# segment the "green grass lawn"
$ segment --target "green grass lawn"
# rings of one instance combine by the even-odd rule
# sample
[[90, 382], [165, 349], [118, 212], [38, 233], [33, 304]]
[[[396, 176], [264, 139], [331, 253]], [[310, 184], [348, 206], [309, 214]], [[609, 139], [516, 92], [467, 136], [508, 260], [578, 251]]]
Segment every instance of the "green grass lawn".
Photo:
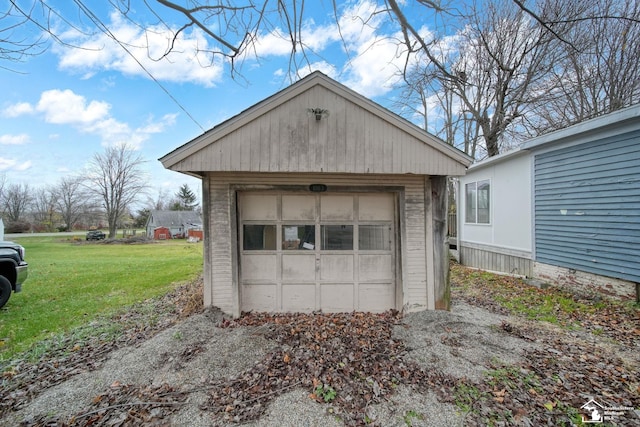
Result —
[[0, 311], [0, 361], [9, 359], [17, 353], [26, 350], [36, 342], [89, 322], [97, 317], [112, 314], [138, 302], [167, 293], [179, 284], [194, 278], [202, 272], [202, 243], [192, 244], [182, 240], [165, 241], [151, 244], [128, 244], [76, 243], [56, 237], [30, 237], [12, 239], [25, 247], [27, 260], [29, 264], [29, 279], [24, 283], [22, 292], [12, 295], [8, 303]]

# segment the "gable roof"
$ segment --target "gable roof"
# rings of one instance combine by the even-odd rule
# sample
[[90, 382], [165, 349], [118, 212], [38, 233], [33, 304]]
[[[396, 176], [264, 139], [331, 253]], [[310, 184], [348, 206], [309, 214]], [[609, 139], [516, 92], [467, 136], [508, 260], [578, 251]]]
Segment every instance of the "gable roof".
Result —
[[201, 215], [194, 211], [178, 211], [152, 210], [149, 216], [147, 225], [151, 223], [157, 226], [170, 226], [197, 225], [201, 225], [202, 223]]
[[[469, 156], [390, 111], [321, 73], [317, 71], [290, 86], [256, 104], [160, 158], [165, 168], [200, 176], [207, 172], [302, 172], [423, 174], [428, 175], [462, 175], [472, 160]], [[310, 109], [320, 109], [329, 112], [319, 121], [310, 113]]]

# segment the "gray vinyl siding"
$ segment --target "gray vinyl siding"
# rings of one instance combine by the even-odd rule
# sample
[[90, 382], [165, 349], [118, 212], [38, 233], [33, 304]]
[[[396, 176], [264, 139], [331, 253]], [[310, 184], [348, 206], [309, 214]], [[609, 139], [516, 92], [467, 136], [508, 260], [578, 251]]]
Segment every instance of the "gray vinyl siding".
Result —
[[535, 155], [534, 169], [535, 231], [535, 261], [640, 283], [640, 130]]

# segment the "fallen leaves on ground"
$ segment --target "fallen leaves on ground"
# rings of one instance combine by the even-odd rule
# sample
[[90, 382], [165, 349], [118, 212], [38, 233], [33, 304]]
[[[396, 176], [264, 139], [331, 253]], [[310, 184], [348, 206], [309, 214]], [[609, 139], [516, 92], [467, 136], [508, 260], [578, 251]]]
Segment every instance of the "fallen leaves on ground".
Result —
[[399, 384], [408, 384], [420, 388], [442, 389], [452, 387], [457, 380], [438, 372], [422, 370], [416, 363], [405, 360], [407, 351], [403, 342], [392, 337], [392, 328], [401, 322], [401, 316], [395, 310], [379, 314], [359, 313], [321, 314], [247, 314], [237, 320], [224, 320], [220, 327], [266, 327], [268, 331], [265, 336], [278, 342], [278, 349], [270, 353], [250, 370], [243, 372], [240, 376], [213, 388], [210, 393], [210, 402], [202, 408], [213, 411], [228, 421], [243, 422], [259, 418], [264, 412], [268, 403], [279, 395], [295, 387], [307, 388], [310, 398], [329, 405], [332, 413], [342, 418], [346, 425], [367, 425], [367, 407], [386, 399]]
[[[92, 335], [79, 340], [75, 334], [60, 338], [46, 344], [50, 348], [35, 362], [26, 359], [15, 359], [0, 367], [2, 371], [0, 394], [0, 416], [6, 412], [20, 409], [45, 390], [63, 382], [80, 373], [98, 369], [111, 352], [123, 347], [140, 343], [192, 314], [203, 311], [202, 294], [202, 277], [179, 287], [159, 300], [144, 303], [109, 320], [121, 326], [121, 332], [114, 337], [106, 334]], [[88, 325], [89, 330], [94, 329], [96, 325]], [[144, 307], [154, 307], [151, 311]]]
[[569, 328], [581, 328], [589, 332], [607, 337], [627, 346], [636, 346], [640, 339], [640, 309], [631, 304], [609, 299], [598, 294], [583, 294], [552, 286], [542, 289], [527, 285], [521, 278], [493, 274], [464, 267], [455, 263], [451, 265], [452, 300], [463, 300], [472, 305], [485, 308], [498, 314], [525, 316], [534, 320], [547, 320]]
[[[456, 405], [466, 413], [464, 424], [468, 426], [502, 425], [535, 426], [575, 425], [579, 419], [578, 409], [592, 398], [604, 405], [640, 408], [639, 308], [597, 296], [573, 294], [561, 289], [539, 289], [528, 286], [520, 279], [483, 273], [453, 264], [452, 269], [452, 299], [511, 317], [495, 327], [498, 331], [536, 344], [517, 364], [503, 365], [497, 359], [488, 366], [485, 378], [478, 382], [448, 376], [434, 369], [419, 366], [408, 359], [405, 344], [393, 336], [392, 329], [403, 323], [397, 312], [377, 314], [248, 314], [237, 320], [223, 320], [219, 327], [248, 327], [276, 342], [277, 346], [253, 367], [233, 378], [209, 384], [209, 401], [200, 407], [220, 421], [240, 422], [259, 418], [274, 398], [296, 388], [307, 389], [308, 397], [350, 425], [368, 424], [367, 410], [371, 405], [388, 400], [399, 384], [409, 385], [419, 392], [432, 391], [441, 401]], [[47, 389], [79, 373], [97, 369], [112, 350], [141, 342], [192, 313], [202, 310], [201, 295], [185, 289], [170, 295], [149, 314], [161, 319], [150, 326], [144, 310], [131, 312], [113, 320], [122, 325], [123, 333], [115, 338], [97, 336], [81, 342], [67, 337], [36, 362], [14, 361], [3, 369], [0, 413], [16, 410]], [[171, 412], [183, 404], [186, 391], [165, 386], [116, 385], [94, 399], [94, 406], [68, 420], [33, 419], [31, 426], [68, 425], [161, 425]], [[202, 351], [201, 343], [186, 347], [175, 364], [186, 363]], [[457, 352], [463, 343], [444, 335], [440, 341]], [[629, 415], [623, 425], [640, 425], [640, 420]]]
[[[640, 408], [640, 310], [631, 304], [605, 298], [599, 295], [585, 295], [554, 287], [540, 289], [527, 285], [519, 278], [490, 274], [453, 264], [452, 268], [453, 298], [499, 313], [531, 319], [536, 314], [545, 311], [549, 302], [558, 301], [552, 312], [552, 324], [529, 321], [522, 326], [503, 321], [500, 327], [504, 332], [526, 340], [536, 342], [540, 346], [524, 354], [524, 361], [517, 366], [492, 366], [485, 381], [475, 385], [483, 397], [477, 400], [474, 410], [467, 415], [466, 424], [470, 426], [484, 426], [490, 420], [512, 425], [574, 425], [580, 418], [579, 409], [592, 398], [607, 407], [621, 407]], [[628, 412], [620, 421], [626, 426], [640, 426], [640, 419]], [[517, 301], [519, 310], [507, 308], [512, 301]], [[495, 397], [496, 389], [500, 389], [500, 395]]]
[[126, 426], [170, 426], [168, 418], [171, 414], [181, 409], [187, 399], [187, 394], [165, 384], [158, 386], [139, 386], [127, 384], [113, 383], [107, 391], [93, 398], [92, 404], [87, 411], [74, 415], [70, 420], [53, 418], [45, 415], [23, 421], [21, 425], [27, 427], [53, 426], [58, 427], [93, 426], [109, 426], [113, 427]]

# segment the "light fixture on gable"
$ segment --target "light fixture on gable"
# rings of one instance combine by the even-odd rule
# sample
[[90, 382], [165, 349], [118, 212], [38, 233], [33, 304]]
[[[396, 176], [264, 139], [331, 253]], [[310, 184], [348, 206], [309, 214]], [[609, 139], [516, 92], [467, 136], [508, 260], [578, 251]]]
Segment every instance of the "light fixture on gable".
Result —
[[323, 117], [328, 117], [330, 113], [329, 114], [329, 110], [320, 108], [311, 108], [307, 109], [307, 111], [310, 116], [314, 116], [316, 120], [316, 121], [320, 121]]

